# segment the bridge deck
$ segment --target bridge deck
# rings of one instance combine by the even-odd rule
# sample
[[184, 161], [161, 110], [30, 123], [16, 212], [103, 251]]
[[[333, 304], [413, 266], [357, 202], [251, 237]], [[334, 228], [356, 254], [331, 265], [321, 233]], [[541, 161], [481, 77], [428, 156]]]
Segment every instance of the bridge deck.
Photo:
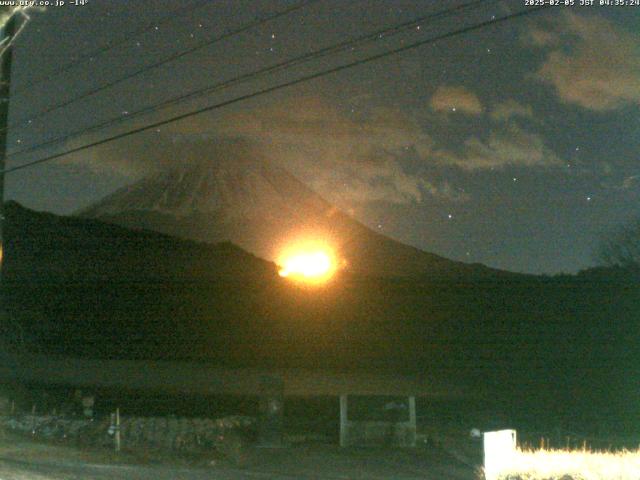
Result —
[[99, 360], [35, 355], [7, 358], [0, 367], [0, 379], [43, 384], [101, 388], [122, 388], [136, 390], [206, 394], [255, 395], [274, 384], [283, 381], [285, 395], [296, 396], [370, 395], [435, 396], [466, 396], [461, 388], [434, 381], [423, 375], [401, 375], [392, 373], [354, 372], [347, 373], [304, 369], [273, 369], [223, 368], [194, 362], [131, 360]]

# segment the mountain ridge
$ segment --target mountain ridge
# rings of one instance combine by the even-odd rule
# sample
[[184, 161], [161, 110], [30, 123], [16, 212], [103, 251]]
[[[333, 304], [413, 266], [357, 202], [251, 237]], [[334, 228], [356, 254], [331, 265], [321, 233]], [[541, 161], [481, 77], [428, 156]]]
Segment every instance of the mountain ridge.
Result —
[[98, 219], [130, 228], [152, 230], [179, 237], [212, 243], [229, 241], [254, 254], [271, 261], [277, 261], [280, 252], [288, 242], [301, 238], [320, 240], [333, 246], [346, 265], [347, 270], [360, 274], [391, 276], [413, 276], [427, 274], [481, 274], [508, 273], [479, 264], [468, 264], [451, 260], [404, 244], [371, 229], [341, 211], [283, 168], [275, 164], [251, 146], [241, 143], [226, 143], [197, 152], [196, 157], [159, 171], [113, 193], [92, 205], [77, 212], [77, 216]]
[[[38, 213], [9, 202], [5, 209], [5, 258], [0, 293], [3, 310], [24, 333], [29, 351], [94, 359], [189, 360], [225, 367], [304, 368], [347, 371], [384, 370], [400, 374], [421, 373], [440, 375], [454, 382], [491, 389], [497, 399], [506, 399], [526, 411], [560, 409], [572, 417], [578, 400], [587, 413], [592, 412], [596, 399], [604, 409], [616, 405], [625, 421], [638, 413], [633, 408], [637, 400], [638, 331], [640, 295], [637, 276], [619, 269], [587, 271], [575, 276], [427, 276], [412, 278], [362, 276], [341, 272], [325, 285], [308, 287], [279, 276], [276, 265], [249, 254], [229, 243], [214, 245], [172, 238], [160, 233], [135, 231], [93, 220]], [[611, 385], [611, 370], [622, 372], [623, 383]], [[594, 385], [600, 386], [601, 397], [594, 398]]]

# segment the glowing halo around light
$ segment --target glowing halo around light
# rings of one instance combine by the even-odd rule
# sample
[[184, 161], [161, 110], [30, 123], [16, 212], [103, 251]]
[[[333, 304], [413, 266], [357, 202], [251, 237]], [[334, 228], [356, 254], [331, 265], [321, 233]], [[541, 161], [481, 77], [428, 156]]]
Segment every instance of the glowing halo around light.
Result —
[[337, 268], [336, 261], [333, 252], [326, 247], [299, 247], [290, 249], [282, 254], [279, 262], [280, 268], [278, 272], [281, 277], [304, 281], [310, 283], [320, 283], [325, 281], [332, 277]]

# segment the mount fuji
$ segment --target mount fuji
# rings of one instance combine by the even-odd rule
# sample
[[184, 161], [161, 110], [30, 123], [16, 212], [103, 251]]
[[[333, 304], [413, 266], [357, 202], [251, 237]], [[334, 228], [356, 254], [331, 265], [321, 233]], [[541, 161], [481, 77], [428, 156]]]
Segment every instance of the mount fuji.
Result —
[[254, 147], [244, 143], [233, 142], [220, 144], [200, 153], [199, 158], [180, 162], [116, 191], [76, 214], [131, 228], [155, 231], [178, 237], [210, 243], [229, 241], [260, 257], [275, 261], [283, 245], [295, 238], [317, 239], [332, 245], [348, 270], [355, 273], [378, 276], [442, 275], [497, 272], [487, 267], [452, 261], [401, 243], [374, 231], [341, 211], [308, 187], [285, 169], [273, 163]]

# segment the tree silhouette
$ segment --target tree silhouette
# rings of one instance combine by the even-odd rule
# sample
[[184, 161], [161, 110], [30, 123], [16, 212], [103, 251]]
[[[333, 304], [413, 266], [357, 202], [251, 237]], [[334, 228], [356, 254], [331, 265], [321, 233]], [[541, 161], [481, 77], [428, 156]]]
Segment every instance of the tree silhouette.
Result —
[[640, 217], [613, 233], [611, 237], [603, 241], [598, 252], [598, 260], [606, 266], [613, 266], [631, 269], [640, 269]]

